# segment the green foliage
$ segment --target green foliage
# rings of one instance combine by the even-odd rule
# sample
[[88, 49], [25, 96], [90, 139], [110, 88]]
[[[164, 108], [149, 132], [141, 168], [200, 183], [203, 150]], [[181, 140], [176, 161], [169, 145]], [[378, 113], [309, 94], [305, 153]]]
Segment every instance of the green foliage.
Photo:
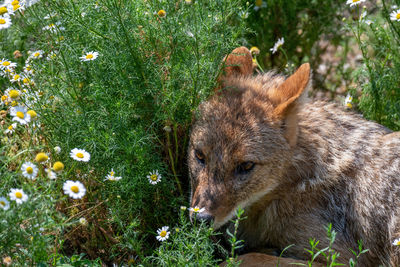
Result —
[[[377, 14], [370, 16], [369, 15], [361, 16], [361, 13], [369, 13], [368, 9], [356, 11], [360, 14], [355, 21], [350, 22], [349, 26], [355, 37], [362, 52], [364, 65], [357, 73], [357, 79], [360, 84], [362, 90], [358, 100], [360, 109], [366, 118], [376, 121], [394, 130], [400, 130], [400, 56], [399, 52], [400, 44], [400, 22], [390, 20], [390, 13], [397, 10], [390, 7], [394, 4], [400, 5], [400, 1], [382, 1], [382, 5], [378, 6], [378, 10]], [[372, 19], [372, 24], [367, 25], [365, 16]]]
[[[344, 0], [338, 1], [328, 0], [330, 1], [310, 1], [306, 0], [294, 1], [272, 0], [265, 0], [261, 1], [251, 1], [248, 7], [249, 12], [248, 17], [245, 21], [252, 32], [247, 35], [246, 39], [251, 46], [257, 46], [261, 52], [258, 58], [260, 65], [265, 69], [270, 69], [276, 67], [283, 71], [292, 71], [294, 67], [306, 62], [310, 62], [313, 69], [317, 69], [320, 60], [320, 56], [323, 51], [317, 42], [323, 38], [337, 44], [343, 37], [341, 33], [337, 30], [341, 22], [342, 12], [346, 6]], [[284, 48], [273, 55], [270, 50], [278, 39], [283, 37], [285, 41]], [[257, 7], [256, 3], [262, 3], [261, 7]], [[242, 2], [249, 3], [247, 0]]]

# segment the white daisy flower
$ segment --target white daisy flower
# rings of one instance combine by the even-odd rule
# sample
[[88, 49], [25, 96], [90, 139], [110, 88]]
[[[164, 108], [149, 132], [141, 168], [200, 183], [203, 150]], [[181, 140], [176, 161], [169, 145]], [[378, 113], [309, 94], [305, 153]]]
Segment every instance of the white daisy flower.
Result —
[[38, 59], [43, 57], [44, 51], [42, 50], [38, 50], [36, 51], [32, 51], [34, 52], [29, 51], [28, 53], [30, 54], [29, 57], [28, 61], [30, 59]]
[[369, 27], [369, 25], [373, 24], [373, 21], [372, 21], [368, 19], [363, 22], [366, 23]]
[[16, 201], [17, 204], [22, 204], [22, 203], [27, 201], [28, 199], [28, 195], [26, 195], [22, 189], [16, 189], [12, 188], [9, 194], [10, 200]]
[[12, 135], [15, 131], [15, 130], [17, 127], [17, 123], [14, 123], [12, 124], [8, 127], [7, 128], [4, 132], [5, 134], [9, 134]]
[[169, 229], [169, 227], [167, 226], [163, 226], [163, 227], [157, 230], [157, 234], [156, 239], [159, 241], [164, 241], [168, 239], [170, 234]]
[[22, 166], [21, 168], [22, 174], [25, 177], [31, 179], [35, 179], [38, 173], [38, 169], [36, 165], [30, 162], [25, 162]]
[[148, 176], [147, 174], [147, 178], [148, 178], [150, 183], [154, 185], [155, 184], [156, 184], [161, 181], [161, 176], [158, 171], [159, 170], [152, 171], [154, 172], [150, 172]]
[[64, 184], [63, 186], [64, 194], [69, 195], [71, 198], [76, 199], [80, 199], [85, 195], [86, 191], [86, 190], [84, 186], [81, 182], [77, 181], [75, 181], [67, 180]]
[[19, 74], [14, 73], [11, 75], [10, 82], [14, 83], [15, 82], [19, 82], [21, 79], [21, 75]]
[[16, 12], [18, 10], [23, 10], [25, 7], [25, 2], [23, 1], [13, 0], [9, 0], [8, 2], [7, 0], [9, 8], [12, 9], [13, 12]]
[[53, 33], [56, 33], [57, 31], [57, 29], [61, 31], [65, 30], [65, 28], [61, 26], [60, 27], [61, 23], [62, 22], [55, 22], [57, 23], [52, 23], [42, 28], [43, 30], [47, 30]]
[[348, 93], [344, 101], [344, 105], [349, 108], [350, 108], [354, 107], [352, 105], [353, 97], [349, 94]]
[[14, 118], [11, 120], [19, 122], [20, 124], [24, 125], [30, 122], [31, 121], [31, 117], [30, 116], [27, 112], [27, 108], [22, 106], [15, 106], [17, 107], [12, 107], [10, 110], [10, 115]]
[[98, 57], [99, 53], [97, 52], [92, 51], [87, 53], [84, 56], [80, 57], [81, 61], [90, 61], [94, 60]]
[[18, 65], [17, 64], [8, 60], [3, 58], [0, 62], [0, 68], [3, 69], [9, 69], [9, 70], [14, 68]]
[[8, 210], [10, 206], [9, 202], [6, 198], [2, 197], [0, 197], [0, 208], [2, 208], [4, 210]]
[[19, 99], [19, 98], [21, 95], [21, 91], [17, 89], [9, 88], [5, 91], [5, 95], [7, 95], [11, 100], [15, 100]]
[[79, 219], [79, 223], [84, 226], [87, 226], [88, 225], [88, 221], [83, 217], [82, 217]]
[[25, 64], [24, 70], [23, 68], [24, 73], [31, 75], [35, 74], [34, 73], [34, 70], [33, 70], [31, 65], [27, 64], [26, 66]]
[[275, 54], [278, 50], [284, 43], [284, 39], [283, 37], [279, 39], [278, 40], [274, 45], [274, 47], [269, 50], [273, 53], [271, 54]]
[[367, 1], [365, 0], [347, 0], [346, 4], [350, 5], [350, 7], [352, 7], [360, 4], [361, 3]]
[[0, 5], [0, 17], [10, 17], [8, 16], [13, 15], [13, 11], [10, 9], [6, 3], [4, 3]]
[[115, 173], [112, 168], [110, 172], [107, 176], [106, 174], [106, 179], [104, 180], [117, 181], [119, 180], [123, 178], [121, 177], [117, 177], [116, 178]]
[[398, 11], [393, 11], [390, 15], [390, 19], [394, 21], [400, 21], [400, 9], [396, 10]]
[[400, 246], [400, 238], [398, 238], [394, 240], [392, 244], [392, 245], [396, 246]]
[[79, 161], [88, 162], [90, 159], [90, 154], [86, 151], [82, 149], [81, 149], [76, 148], [72, 149], [70, 153], [70, 157], [74, 159], [75, 160]]
[[47, 177], [52, 180], [55, 180], [57, 178], [57, 174], [53, 171], [50, 169], [45, 169], [46, 174], [47, 172]]
[[260, 10], [261, 8], [265, 8], [267, 7], [267, 3], [265, 1], [261, 0], [255, 0], [255, 4], [254, 9], [256, 11]]
[[194, 206], [196, 207], [192, 207], [188, 209], [194, 213], [200, 213], [204, 212], [205, 208], [199, 208], [198, 206]]
[[1, 29], [5, 29], [9, 28], [12, 24], [11, 19], [9, 17], [3, 16], [5, 17], [0, 17], [0, 31]]

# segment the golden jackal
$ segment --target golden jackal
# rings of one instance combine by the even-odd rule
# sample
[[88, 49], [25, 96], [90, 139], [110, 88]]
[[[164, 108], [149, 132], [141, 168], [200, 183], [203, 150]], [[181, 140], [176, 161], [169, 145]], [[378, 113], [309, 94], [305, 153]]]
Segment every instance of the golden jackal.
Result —
[[306, 260], [308, 256], [304, 249], [309, 247], [309, 238], [315, 238], [321, 241], [319, 248], [328, 246], [325, 227], [330, 222], [337, 234], [333, 248], [340, 253], [341, 262], [346, 263], [353, 255], [350, 249], [358, 250], [357, 240], [362, 240], [364, 247], [370, 250], [359, 258], [359, 266], [400, 266], [400, 248], [392, 245], [393, 240], [400, 236], [400, 133], [394, 133], [379, 124], [364, 119], [359, 115], [346, 111], [336, 105], [323, 102], [306, 102], [304, 95], [310, 84], [310, 64], [303, 64], [289, 79], [271, 72], [252, 77], [251, 56], [246, 48], [240, 47], [227, 57], [225, 74], [220, 79], [221, 85], [218, 93], [200, 106], [198, 115], [192, 129], [188, 154], [188, 159], [192, 190], [191, 205], [206, 209], [198, 215], [202, 219], [211, 220], [216, 229], [230, 221], [239, 205], [245, 209], [246, 220], [241, 223], [238, 238], [243, 239], [247, 251], [255, 251], [265, 248], [282, 249], [291, 244], [295, 244], [286, 255]]

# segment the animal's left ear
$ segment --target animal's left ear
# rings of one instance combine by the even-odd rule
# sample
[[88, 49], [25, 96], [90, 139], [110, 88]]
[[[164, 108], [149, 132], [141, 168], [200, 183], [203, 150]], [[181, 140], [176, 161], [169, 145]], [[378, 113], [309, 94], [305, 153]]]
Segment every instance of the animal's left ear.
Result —
[[309, 63], [304, 63], [306, 64], [301, 65], [297, 71], [287, 79], [277, 88], [272, 89], [268, 91], [268, 96], [270, 100], [275, 106], [273, 114], [274, 114], [274, 117], [283, 121], [285, 129], [285, 136], [291, 146], [295, 146], [297, 139], [297, 118], [298, 100], [302, 94], [309, 87], [311, 78], [311, 72]]

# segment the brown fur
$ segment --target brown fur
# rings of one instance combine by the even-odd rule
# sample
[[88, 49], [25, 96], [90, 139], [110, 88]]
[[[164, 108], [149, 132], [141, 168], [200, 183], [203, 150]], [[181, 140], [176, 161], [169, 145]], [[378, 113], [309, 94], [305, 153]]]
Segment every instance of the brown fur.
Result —
[[[288, 250], [287, 255], [301, 259], [309, 258], [303, 248], [309, 248], [309, 238], [320, 239], [320, 249], [328, 245], [324, 226], [331, 222], [337, 234], [334, 249], [340, 253], [341, 262], [346, 263], [353, 256], [349, 249], [357, 250], [357, 241], [362, 240], [365, 248], [371, 250], [359, 259], [360, 266], [400, 266], [400, 253], [398, 248], [391, 245], [394, 239], [400, 237], [399, 221], [400, 211], [400, 133], [395, 133], [376, 123], [367, 120], [334, 104], [306, 101], [304, 95], [310, 85], [310, 69], [308, 64], [304, 64], [288, 79], [271, 72], [253, 77], [243, 69], [222, 77], [220, 92], [200, 106], [199, 113], [191, 132], [188, 159], [192, 187], [191, 206], [205, 207], [205, 213], [214, 216], [214, 227], [218, 228], [230, 220], [239, 206], [245, 209], [246, 219], [240, 225], [239, 238], [244, 240], [247, 250], [254, 251], [268, 247], [282, 249], [291, 244], [297, 244]], [[243, 162], [254, 162], [254, 168], [245, 173], [238, 171]], [[196, 151], [205, 158], [200, 160], [196, 156]], [[251, 63], [251, 57], [248, 62], [239, 61], [245, 65]], [[235, 63], [233, 55], [230, 62]]]

